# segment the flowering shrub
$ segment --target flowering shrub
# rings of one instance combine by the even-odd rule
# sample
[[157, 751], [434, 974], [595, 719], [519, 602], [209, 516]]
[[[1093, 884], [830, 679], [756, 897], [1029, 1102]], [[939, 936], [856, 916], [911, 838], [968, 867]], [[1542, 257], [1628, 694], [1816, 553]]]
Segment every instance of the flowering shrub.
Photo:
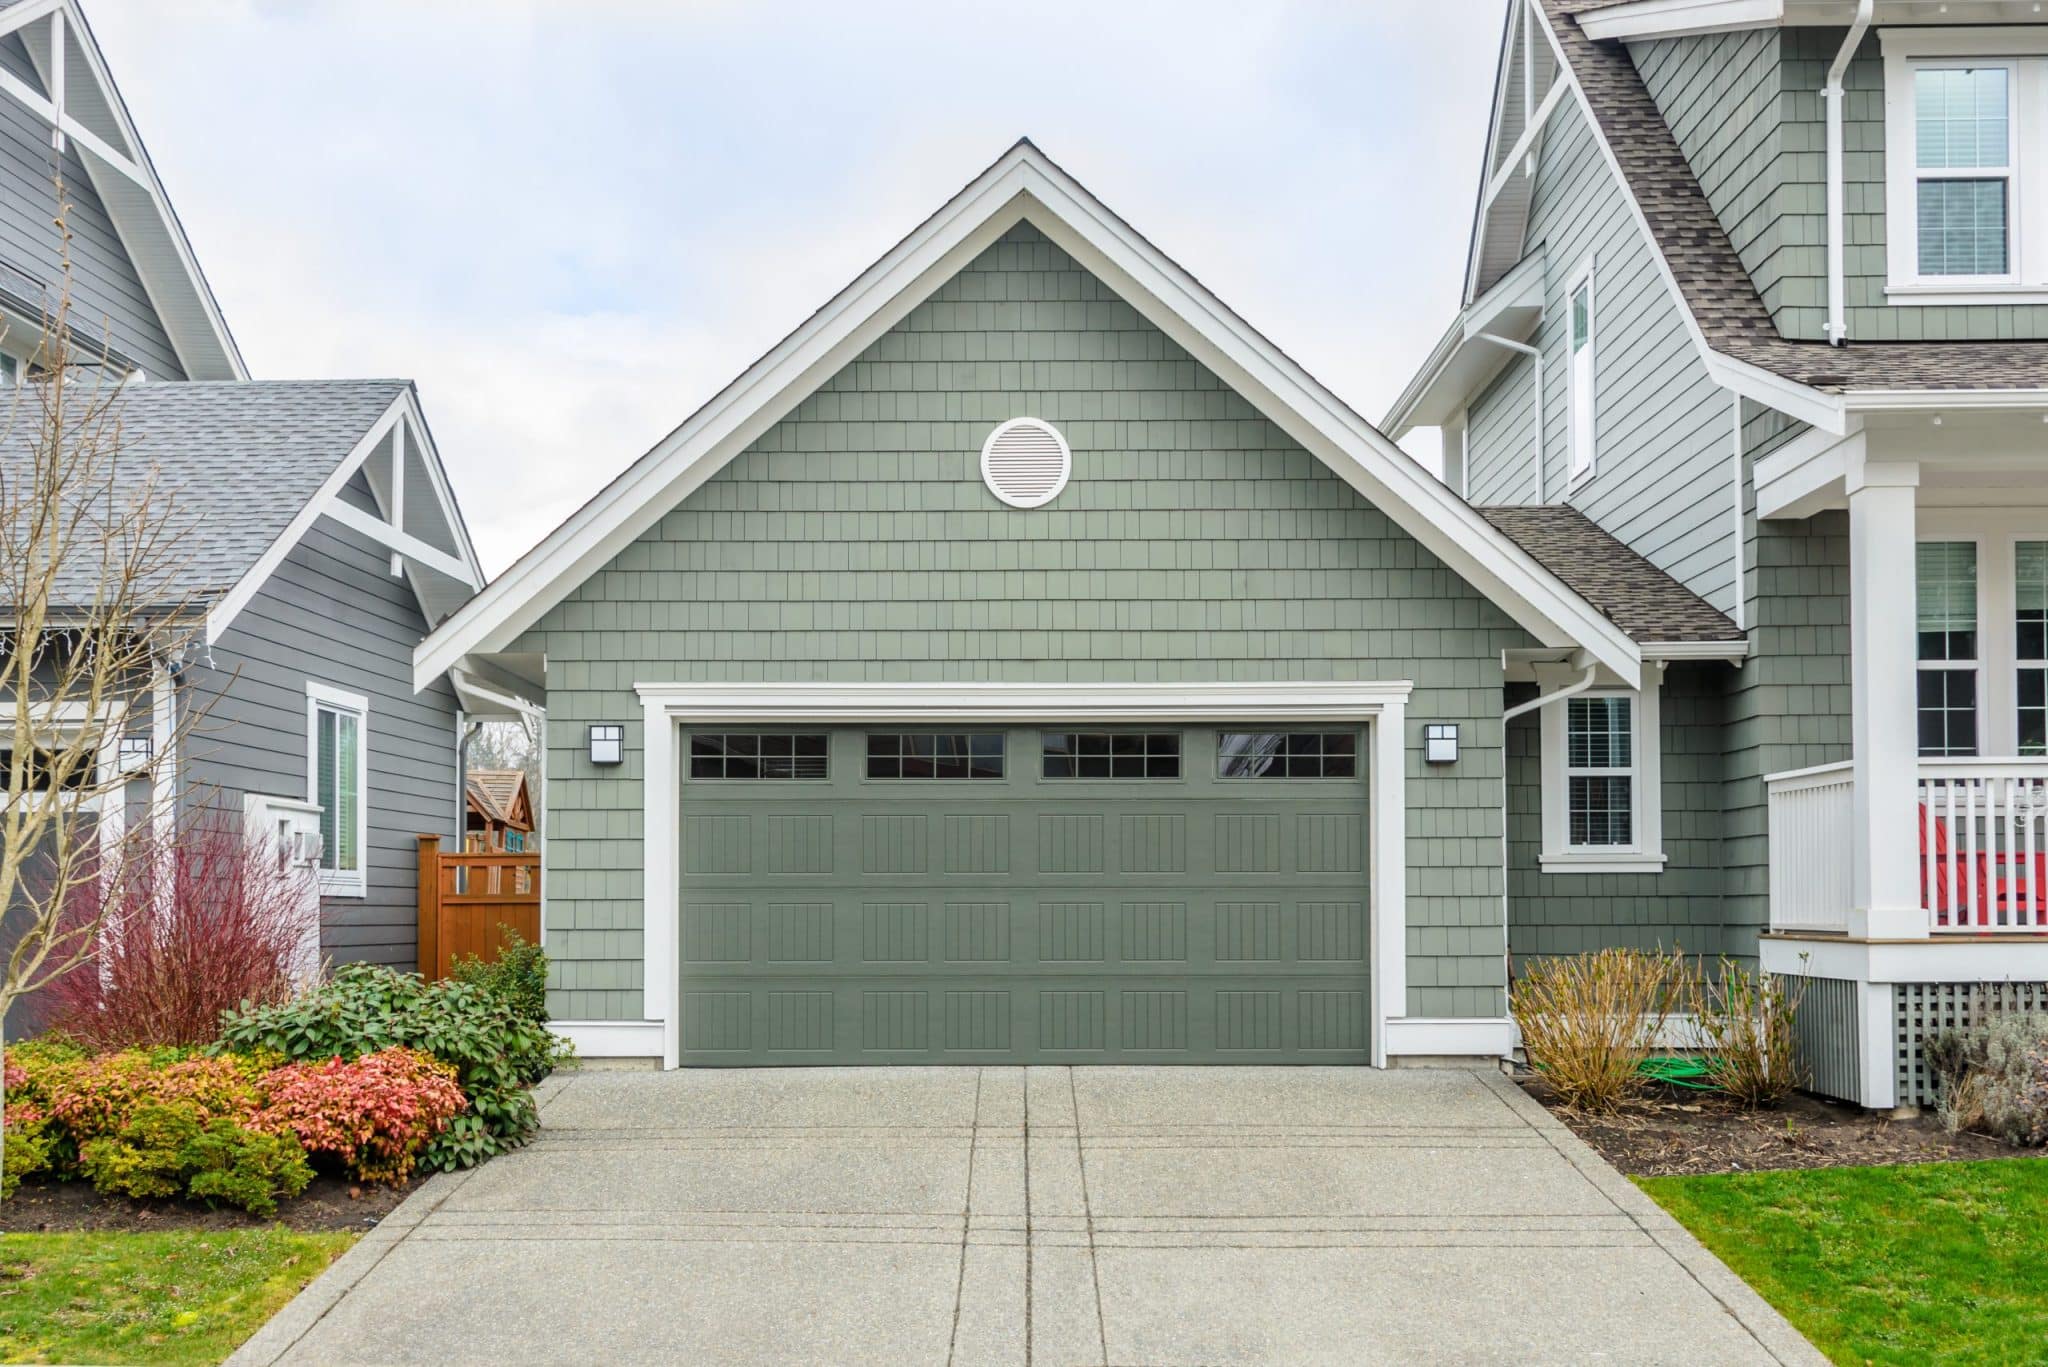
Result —
[[286, 1065], [265, 1075], [261, 1083], [268, 1099], [254, 1120], [257, 1127], [276, 1134], [291, 1133], [308, 1153], [332, 1155], [360, 1180], [398, 1183], [408, 1178], [421, 1148], [439, 1135], [468, 1104], [452, 1067], [414, 1050], [397, 1045], [347, 1061], [340, 1058]]
[[206, 1044], [216, 1037], [221, 1016], [229, 1009], [284, 1000], [291, 993], [295, 963], [317, 930], [317, 904], [304, 871], [283, 868], [265, 843], [249, 839], [238, 821], [208, 808], [161, 843], [146, 828], [133, 836], [139, 847], [123, 866], [127, 873], [101, 890], [99, 952], [87, 965], [56, 980], [47, 991], [53, 1026], [96, 1048]]

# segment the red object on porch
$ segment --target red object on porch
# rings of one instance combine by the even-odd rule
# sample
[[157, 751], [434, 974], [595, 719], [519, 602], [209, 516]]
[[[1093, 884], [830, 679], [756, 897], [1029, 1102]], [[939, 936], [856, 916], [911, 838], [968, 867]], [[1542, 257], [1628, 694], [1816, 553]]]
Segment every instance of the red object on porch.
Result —
[[[1923, 905], [1935, 913], [1938, 926], [1959, 926], [1972, 923], [1965, 919], [1974, 908], [1977, 924], [1983, 924], [1988, 917], [1990, 900], [1988, 895], [1985, 856], [1976, 857], [1974, 870], [1957, 870], [1959, 859], [1951, 851], [1947, 821], [1931, 813], [1923, 802], [1919, 807], [1922, 896]], [[1976, 896], [1970, 897], [1968, 881], [1974, 871]], [[1930, 831], [1932, 835], [1932, 850], [1930, 858]], [[1952, 895], [1958, 905], [1951, 905]]]

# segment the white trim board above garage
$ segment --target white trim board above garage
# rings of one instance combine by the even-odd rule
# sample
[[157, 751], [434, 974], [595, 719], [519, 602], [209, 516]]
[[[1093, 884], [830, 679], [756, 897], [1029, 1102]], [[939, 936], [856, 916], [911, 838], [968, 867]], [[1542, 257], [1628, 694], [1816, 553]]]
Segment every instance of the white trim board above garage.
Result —
[[415, 655], [415, 686], [423, 686], [471, 656], [504, 652], [529, 627], [1016, 224], [1026, 219], [1445, 563], [1499, 605], [1544, 645], [1581, 647], [1631, 685], [1640, 677], [1640, 652], [1624, 632], [1481, 518], [1473, 509], [1109, 210], [1028, 141], [1020, 142], [769, 353], [630, 467], [422, 643]]

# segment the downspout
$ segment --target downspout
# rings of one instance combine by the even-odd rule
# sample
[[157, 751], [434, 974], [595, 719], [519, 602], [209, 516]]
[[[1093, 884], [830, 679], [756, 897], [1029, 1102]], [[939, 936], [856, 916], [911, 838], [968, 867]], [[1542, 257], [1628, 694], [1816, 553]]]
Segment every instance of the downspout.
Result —
[[1845, 313], [1845, 194], [1844, 183], [1843, 78], [1872, 21], [1874, 0], [1859, 0], [1843, 44], [1829, 67], [1823, 93], [1825, 112], [1825, 142], [1828, 317], [1826, 327], [1826, 341], [1839, 346], [1847, 341]]
[[1473, 333], [1474, 340], [1490, 342], [1533, 360], [1535, 440], [1534, 445], [1534, 475], [1535, 503], [1546, 504], [1545, 477], [1544, 368], [1544, 356], [1539, 347], [1485, 332]]
[[466, 714], [458, 707], [456, 722], [458, 736], [455, 755], [457, 775], [454, 836], [455, 851], [460, 852], [465, 848], [467, 808], [466, 790], [467, 780], [467, 756], [470, 745], [484, 724], [482, 720], [468, 721], [465, 729]]

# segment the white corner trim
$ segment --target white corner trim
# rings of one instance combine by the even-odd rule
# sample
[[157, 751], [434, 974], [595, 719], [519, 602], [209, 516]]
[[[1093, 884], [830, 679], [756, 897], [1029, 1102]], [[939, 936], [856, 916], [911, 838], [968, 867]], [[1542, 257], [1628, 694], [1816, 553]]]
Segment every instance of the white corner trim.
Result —
[[663, 1023], [659, 1021], [589, 1021], [556, 1020], [549, 1023], [550, 1030], [573, 1044], [579, 1056], [585, 1058], [635, 1058], [658, 1059], [663, 1053]]
[[1386, 1066], [1390, 1018], [1406, 1011], [1406, 704], [1413, 685], [1405, 680], [1359, 683], [1133, 684], [717, 684], [639, 683], [634, 687], [642, 702], [643, 902], [643, 1013], [662, 1027], [662, 1066], [673, 1069], [680, 1063], [680, 885], [677, 866], [680, 829], [679, 781], [682, 726], [689, 722], [838, 723], [933, 721], [1359, 720], [1370, 724], [1369, 960], [1372, 977], [1371, 1062]]
[[1394, 1056], [1473, 1057], [1506, 1058], [1512, 1055], [1517, 1044], [1514, 1021], [1509, 1017], [1445, 1018], [1411, 1017], [1387, 1021], [1388, 1055]]
[[1026, 218], [1365, 497], [1547, 645], [1580, 645], [1631, 683], [1640, 675], [1640, 656], [1628, 636], [1498, 531], [1432, 474], [1361, 418], [1028, 143], [1020, 143], [723, 391], [719, 393], [428, 637], [415, 653], [415, 684], [437, 677], [468, 654], [503, 650], [560, 598], [677, 504], [1000, 235]]

